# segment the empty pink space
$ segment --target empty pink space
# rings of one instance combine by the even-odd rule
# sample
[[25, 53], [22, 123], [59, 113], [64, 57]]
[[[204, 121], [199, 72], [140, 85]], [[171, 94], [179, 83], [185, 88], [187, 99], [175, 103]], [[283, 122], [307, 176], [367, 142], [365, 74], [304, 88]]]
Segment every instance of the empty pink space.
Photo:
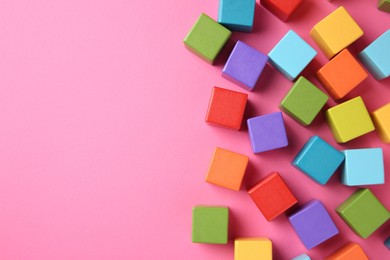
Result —
[[[365, 35], [348, 49], [355, 55], [390, 27], [390, 14], [376, 10], [376, 1], [366, 0], [355, 1], [343, 0], [332, 1], [306, 0], [288, 22], [284, 23], [257, 3], [253, 33], [233, 33], [232, 39], [213, 67], [185, 49], [182, 40], [202, 11], [217, 20], [219, 1], [199, 0], [180, 1], [102, 0], [67, 0], [51, 1], [5, 0], [0, 3], [0, 259], [233, 259], [233, 238], [238, 237], [268, 237], [272, 240], [274, 259], [289, 259], [305, 252], [314, 259], [322, 259], [349, 241], [359, 243], [370, 259], [382, 259], [390, 254], [383, 244], [390, 231], [390, 223], [385, 224], [372, 236], [365, 240], [355, 235], [333, 210], [356, 189], [340, 185], [338, 172], [325, 186], [318, 185], [290, 165], [291, 161], [310, 136], [318, 135], [338, 149], [381, 147], [384, 153], [386, 180], [390, 180], [390, 146], [381, 143], [375, 131], [343, 145], [336, 144], [321, 112], [312, 125], [304, 128], [284, 113], [289, 147], [256, 155], [252, 154], [246, 126], [239, 132], [207, 125], [204, 120], [212, 86], [217, 86], [242, 92], [242, 88], [221, 77], [222, 68], [235, 41], [240, 40], [267, 54], [290, 28], [297, 33], [319, 52], [303, 75], [319, 87], [313, 73], [327, 61], [325, 57], [309, 36], [310, 29], [321, 19], [341, 5], [345, 6], [364, 31]], [[312, 250], [306, 250], [284, 215], [270, 223], [266, 221], [245, 191], [272, 171], [278, 171], [287, 183], [301, 205], [312, 199], [321, 199], [340, 231], [340, 235]], [[192, 207], [199, 204], [228, 206], [230, 210], [230, 241], [228, 245], [191, 244], [191, 219]], [[208, 184], [204, 180], [213, 151], [216, 146], [250, 156], [250, 160], [241, 190], [237, 192]], [[267, 64], [254, 91], [250, 93], [246, 118], [279, 111], [278, 105], [293, 84]], [[371, 76], [348, 95], [347, 99], [361, 94], [370, 112], [390, 102], [390, 79], [377, 81]], [[387, 183], [369, 188], [390, 209], [390, 189]], [[337, 104], [329, 100], [328, 107]]]

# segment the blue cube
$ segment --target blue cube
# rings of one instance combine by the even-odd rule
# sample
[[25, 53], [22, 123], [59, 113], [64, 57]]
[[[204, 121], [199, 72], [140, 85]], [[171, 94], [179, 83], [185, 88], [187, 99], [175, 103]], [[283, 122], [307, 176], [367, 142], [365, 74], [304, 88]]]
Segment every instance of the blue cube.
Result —
[[306, 254], [302, 254], [298, 256], [293, 258], [292, 260], [311, 260], [311, 258]]
[[386, 78], [390, 76], [390, 48], [389, 50], [390, 42], [390, 28], [380, 36], [367, 47], [359, 54], [359, 58], [361, 61], [374, 77], [379, 80]]
[[237, 31], [250, 32], [252, 31], [255, 9], [255, 0], [220, 0], [219, 7], [218, 22], [223, 25], [227, 28], [233, 31]]
[[312, 136], [307, 142], [295, 158], [292, 163], [295, 167], [316, 182], [324, 186], [344, 160], [344, 155], [318, 136]]
[[304, 69], [311, 61], [315, 57], [317, 53], [314, 49], [292, 30], [290, 30], [278, 43], [271, 51], [268, 55], [270, 59], [270, 63], [289, 80], [293, 81]]
[[368, 148], [364, 149], [353, 149], [341, 151], [345, 154], [345, 159], [344, 166], [342, 171], [341, 180], [344, 185], [352, 186], [382, 184], [384, 183], [384, 168], [383, 153], [381, 148]]
[[384, 243], [386, 247], [390, 250], [390, 235], [385, 241]]

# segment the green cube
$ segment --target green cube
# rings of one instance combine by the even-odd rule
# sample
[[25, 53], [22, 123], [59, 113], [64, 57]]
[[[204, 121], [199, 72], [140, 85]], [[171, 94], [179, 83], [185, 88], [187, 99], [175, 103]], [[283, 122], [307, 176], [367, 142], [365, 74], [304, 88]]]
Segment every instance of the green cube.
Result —
[[228, 207], [202, 206], [197, 206], [193, 208], [192, 238], [192, 242], [195, 243], [223, 244], [227, 244], [228, 240]]
[[390, 0], [378, 0], [378, 9], [383, 11], [388, 12], [390, 13]]
[[328, 96], [308, 80], [301, 76], [295, 83], [286, 96], [281, 102], [280, 107], [283, 111], [303, 125], [306, 126], [312, 123], [314, 119], [328, 100]]
[[355, 192], [336, 209], [337, 212], [347, 224], [351, 227], [354, 232], [363, 238], [367, 238], [390, 218], [390, 213], [375, 196], [369, 189], [365, 188], [364, 189], [360, 189]]
[[190, 31], [185, 38], [184, 41], [185, 46], [191, 51], [203, 59], [212, 64], [223, 47], [231, 36], [231, 31], [227, 29], [218, 23], [208, 16], [202, 13]]

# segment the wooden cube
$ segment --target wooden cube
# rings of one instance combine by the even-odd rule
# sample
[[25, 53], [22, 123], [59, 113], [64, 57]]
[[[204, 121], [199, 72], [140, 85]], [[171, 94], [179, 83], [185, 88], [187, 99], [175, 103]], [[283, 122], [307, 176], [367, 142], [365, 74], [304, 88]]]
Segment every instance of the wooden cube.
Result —
[[390, 0], [378, 0], [378, 9], [385, 12], [389, 12], [390, 14]]
[[256, 260], [260, 259], [265, 260], [272, 260], [272, 241], [267, 238], [239, 238], [234, 240], [234, 260]]
[[367, 260], [369, 259], [363, 250], [357, 243], [350, 242], [345, 245], [329, 256], [324, 259], [326, 260]]
[[248, 32], [252, 31], [253, 24], [255, 11], [255, 0], [242, 0], [238, 1], [234, 0], [219, 0], [219, 5], [218, 22], [223, 25], [227, 28], [233, 31], [237, 31]]
[[268, 10], [276, 16], [281, 20], [285, 22], [286, 22], [295, 11], [301, 4], [303, 0], [260, 0], [260, 3]]
[[382, 142], [386, 143], [390, 143], [390, 102], [385, 105], [381, 107], [374, 111], [371, 115], [376, 128], [378, 134], [382, 141]]

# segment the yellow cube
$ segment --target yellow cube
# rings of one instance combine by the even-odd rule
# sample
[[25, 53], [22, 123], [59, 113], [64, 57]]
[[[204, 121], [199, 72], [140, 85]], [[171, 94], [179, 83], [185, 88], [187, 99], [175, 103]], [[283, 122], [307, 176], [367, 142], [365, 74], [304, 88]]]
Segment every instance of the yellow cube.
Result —
[[272, 241], [267, 238], [239, 238], [235, 239], [234, 248], [234, 260], [255, 260], [259, 259], [266, 260], [272, 260]]
[[363, 35], [363, 31], [346, 10], [345, 8], [341, 6], [327, 16], [315, 25], [311, 31], [310, 30], [310, 35], [319, 47], [329, 59], [351, 44]]
[[338, 143], [344, 143], [375, 130], [375, 128], [370, 116], [366, 108], [362, 98], [359, 96], [350, 100], [333, 107], [327, 110], [325, 114], [330, 128], [335, 138]]
[[384, 143], [390, 143], [390, 102], [376, 110], [371, 114], [378, 133], [381, 139]]

